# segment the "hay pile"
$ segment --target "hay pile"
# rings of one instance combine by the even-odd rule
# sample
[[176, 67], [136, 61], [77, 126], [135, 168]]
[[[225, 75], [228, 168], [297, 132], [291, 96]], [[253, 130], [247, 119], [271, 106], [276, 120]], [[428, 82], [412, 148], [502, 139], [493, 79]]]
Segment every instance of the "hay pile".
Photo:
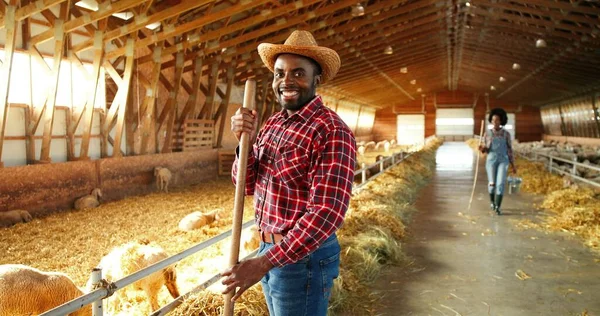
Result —
[[600, 200], [596, 192], [588, 188], [571, 188], [553, 192], [547, 196], [541, 206], [555, 213], [547, 221], [547, 227], [553, 230], [558, 230], [570, 232], [579, 236], [583, 239], [585, 244], [595, 250], [600, 252]]
[[527, 192], [547, 195], [540, 207], [552, 212], [541, 225], [533, 223], [526, 225], [518, 225], [524, 228], [535, 228], [548, 231], [565, 231], [581, 237], [586, 245], [595, 250], [600, 252], [600, 198], [597, 192], [590, 188], [579, 186], [573, 186], [569, 188], [563, 189], [563, 179], [559, 176], [550, 174], [542, 163], [534, 162], [518, 159], [517, 163], [519, 174], [523, 179], [522, 189]]
[[479, 150], [478, 149], [479, 144], [479, 140], [475, 139], [476, 138], [472, 138], [465, 141], [469, 147], [470, 147], [475, 151]]
[[531, 162], [524, 159], [516, 159], [516, 164], [518, 171], [518, 176], [522, 178], [521, 190], [528, 193], [543, 194], [547, 194], [557, 190], [561, 190], [563, 187], [563, 179], [557, 175], [549, 173], [543, 163], [537, 162]]

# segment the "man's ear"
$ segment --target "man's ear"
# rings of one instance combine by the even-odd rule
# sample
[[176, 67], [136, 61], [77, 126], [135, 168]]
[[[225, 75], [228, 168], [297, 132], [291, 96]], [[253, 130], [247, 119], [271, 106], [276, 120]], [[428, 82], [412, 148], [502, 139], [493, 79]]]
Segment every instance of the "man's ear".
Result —
[[321, 82], [321, 76], [320, 74], [315, 76], [315, 81], [314, 79], [315, 86], [319, 85]]

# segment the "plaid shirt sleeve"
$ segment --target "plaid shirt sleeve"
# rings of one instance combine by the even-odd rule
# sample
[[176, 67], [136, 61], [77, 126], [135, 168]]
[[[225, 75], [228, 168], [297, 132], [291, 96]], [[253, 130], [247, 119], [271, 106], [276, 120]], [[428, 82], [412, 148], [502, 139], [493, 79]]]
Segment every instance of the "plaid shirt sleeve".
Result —
[[279, 267], [296, 262], [315, 250], [341, 226], [350, 201], [354, 171], [356, 148], [354, 137], [350, 131], [345, 129], [333, 129], [316, 149], [318, 153], [312, 162], [309, 174], [311, 181], [308, 206], [305, 213], [296, 223], [281, 242], [267, 251], [266, 255], [268, 259], [274, 266]]
[[[256, 142], [249, 151], [248, 155], [246, 176], [245, 187], [245, 195], [250, 196], [254, 194], [254, 191], [257, 173], [257, 161], [256, 157], [258, 156]], [[235, 159], [232, 168], [232, 181], [235, 186], [237, 182], [238, 164], [240, 147], [238, 146], [235, 151]]]
[[489, 132], [489, 130], [487, 130], [484, 134], [484, 139], [483, 139], [485, 147], [489, 150], [491, 147], [492, 140], [492, 136]]

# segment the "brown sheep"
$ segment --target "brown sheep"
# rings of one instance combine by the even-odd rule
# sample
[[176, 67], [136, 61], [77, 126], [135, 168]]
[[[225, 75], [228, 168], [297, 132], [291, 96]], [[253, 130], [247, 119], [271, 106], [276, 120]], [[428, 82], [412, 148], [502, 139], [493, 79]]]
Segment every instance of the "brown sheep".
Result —
[[[83, 293], [66, 274], [55, 272], [43, 272], [39, 270], [28, 266], [16, 264], [7, 264], [5, 265], [0, 265], [0, 316], [29, 315], [35, 315], [40, 314], [54, 308], [83, 295]], [[85, 316], [92, 315], [91, 306], [88, 305], [70, 314], [72, 316]]]
[[158, 190], [160, 191], [164, 191], [168, 194], [168, 186], [170, 181], [172, 177], [172, 173], [167, 168], [159, 167], [155, 167], [154, 171], [154, 175], [156, 179], [156, 185]]
[[5, 212], [0, 212], [0, 227], [8, 227], [18, 223], [26, 223], [32, 221], [32, 216], [28, 211], [24, 210], [13, 210]]
[[[155, 245], [147, 245], [143, 242], [131, 242], [115, 248], [108, 254], [102, 258], [98, 266], [102, 271], [102, 277], [108, 281], [113, 282], [153, 264], [169, 257], [165, 251], [160, 247]], [[125, 297], [125, 292], [133, 286], [136, 290], [142, 290], [146, 293], [153, 311], [159, 309], [158, 298], [158, 292], [164, 284], [173, 298], [179, 297], [179, 291], [176, 282], [176, 271], [172, 265], [160, 271], [152, 274], [115, 293], [111, 308], [114, 313]], [[90, 278], [87, 284], [87, 288], [91, 289], [92, 283]]]
[[96, 188], [92, 190], [90, 195], [87, 195], [80, 198], [76, 200], [74, 206], [76, 210], [81, 210], [85, 209], [98, 207], [100, 204], [99, 200], [102, 196], [102, 191], [98, 188]]

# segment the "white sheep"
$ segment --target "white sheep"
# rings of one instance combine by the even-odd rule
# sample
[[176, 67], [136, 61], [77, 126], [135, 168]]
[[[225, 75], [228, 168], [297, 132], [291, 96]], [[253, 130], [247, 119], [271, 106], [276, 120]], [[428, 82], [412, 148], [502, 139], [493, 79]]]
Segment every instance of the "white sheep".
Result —
[[94, 208], [100, 205], [99, 200], [102, 196], [102, 191], [98, 188], [96, 188], [92, 190], [90, 195], [87, 195], [80, 198], [76, 200], [74, 205], [76, 210], [81, 210], [90, 208]]
[[202, 227], [210, 224], [217, 220], [221, 219], [224, 216], [217, 210], [207, 213], [203, 213], [198, 211], [191, 213], [186, 216], [179, 222], [178, 226], [181, 231], [191, 231]]
[[397, 140], [394, 139], [390, 140], [390, 144], [393, 149], [396, 145], [396, 141]]
[[[102, 271], [102, 277], [108, 281], [113, 282], [153, 264], [169, 257], [161, 247], [138, 242], [131, 242], [115, 248], [108, 254], [102, 258], [98, 266]], [[170, 266], [160, 271], [152, 274], [115, 293], [111, 307], [114, 313], [124, 299], [127, 291], [132, 286], [137, 290], [143, 290], [148, 297], [152, 310], [156, 310], [160, 307], [158, 303], [158, 292], [164, 284], [173, 298], [179, 297], [179, 291], [176, 282], [176, 272], [174, 267]], [[90, 278], [86, 288], [91, 289], [92, 283]]]
[[28, 211], [24, 210], [13, 210], [5, 212], [0, 212], [0, 227], [8, 227], [18, 223], [26, 223], [32, 221], [32, 216]]
[[172, 177], [172, 173], [167, 168], [159, 167], [155, 167], [154, 171], [154, 175], [156, 179], [156, 185], [158, 190], [160, 191], [164, 191], [168, 194], [168, 186], [170, 181]]
[[383, 140], [383, 141], [378, 142], [375, 147], [375, 150], [379, 150], [379, 148], [383, 147], [386, 142], [387, 144], [387, 140]]
[[[17, 264], [0, 265], [0, 316], [29, 315], [37, 315], [54, 308], [83, 295], [83, 293], [66, 274], [55, 272], [44, 272], [28, 266]], [[92, 315], [91, 306], [89, 305], [70, 314], [72, 316], [83, 316]]]
[[359, 146], [357, 150], [357, 152], [359, 155], [360, 156], [364, 156], [365, 152], [366, 152], [366, 148], [363, 146]]

